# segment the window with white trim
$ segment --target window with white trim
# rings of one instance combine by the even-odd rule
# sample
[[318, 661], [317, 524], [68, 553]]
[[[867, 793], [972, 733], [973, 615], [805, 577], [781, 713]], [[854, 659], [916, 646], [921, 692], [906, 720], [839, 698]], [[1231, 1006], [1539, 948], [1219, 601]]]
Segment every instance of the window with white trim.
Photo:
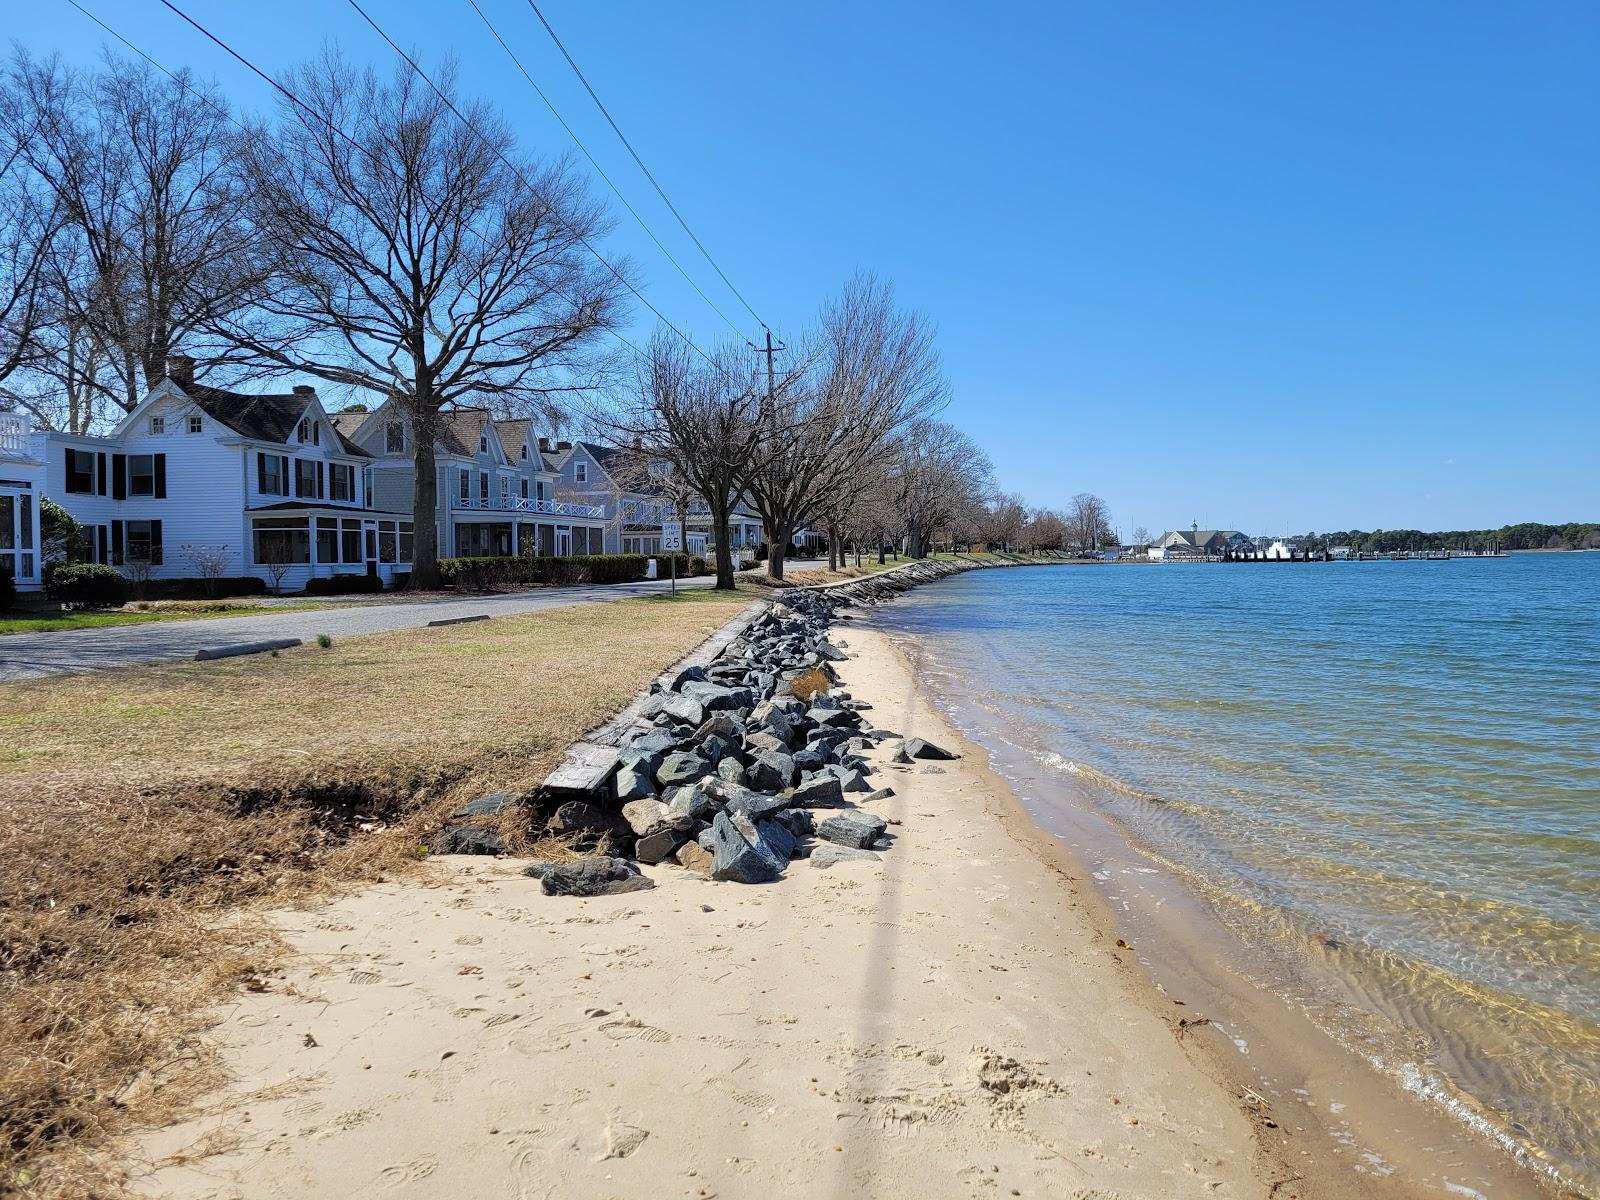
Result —
[[187, 432], [190, 434], [198, 434], [202, 432], [203, 428], [203, 422], [201, 417], [197, 415], [190, 415], [187, 420]]
[[165, 429], [165, 420], [163, 415], [155, 415], [150, 417], [149, 422], [149, 432], [153, 435], [160, 435], [164, 433]]
[[588, 479], [587, 472], [587, 463], [580, 462], [575, 464], [575, 481], [580, 484], [587, 483]]

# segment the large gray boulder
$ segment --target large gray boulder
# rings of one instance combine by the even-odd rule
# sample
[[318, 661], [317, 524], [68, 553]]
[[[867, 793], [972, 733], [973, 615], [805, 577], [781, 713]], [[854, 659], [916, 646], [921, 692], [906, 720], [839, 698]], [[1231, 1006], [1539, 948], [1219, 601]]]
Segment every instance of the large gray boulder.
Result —
[[753, 788], [764, 791], [777, 791], [791, 787], [795, 782], [797, 771], [793, 759], [785, 753], [770, 751], [758, 754], [747, 770]]
[[678, 788], [669, 806], [670, 813], [685, 816], [693, 820], [708, 819], [714, 808], [713, 800], [698, 785]]
[[817, 836], [827, 841], [857, 849], [868, 849], [887, 828], [886, 821], [871, 814], [856, 811], [839, 813], [823, 821], [815, 827]]
[[641, 709], [641, 716], [650, 719], [666, 715], [677, 722], [697, 727], [703, 723], [705, 718], [705, 709], [699, 701], [690, 696], [670, 691], [662, 691], [651, 696]]
[[695, 753], [683, 751], [675, 751], [664, 758], [662, 765], [656, 774], [656, 780], [661, 787], [689, 785], [711, 774], [714, 768], [708, 760]]
[[825, 842], [816, 846], [809, 856], [810, 864], [817, 869], [828, 869], [840, 863], [857, 862], [875, 862], [879, 860], [879, 854], [871, 850], [848, 847], [829, 842]]
[[634, 800], [622, 806], [622, 815], [629, 824], [635, 835], [641, 838], [668, 824], [673, 810], [667, 805], [653, 798]]
[[431, 853], [445, 855], [503, 855], [506, 850], [499, 836], [493, 830], [463, 825], [447, 825], [427, 838], [426, 845]]
[[737, 757], [729, 756], [722, 759], [717, 765], [716, 776], [723, 781], [740, 786], [745, 786], [748, 782], [747, 772]]
[[769, 850], [760, 844], [760, 839], [752, 825], [751, 836], [747, 836], [726, 813], [718, 813], [711, 828], [713, 864], [710, 874], [713, 879], [751, 884], [770, 882], [781, 876], [781, 866], [775, 863]]
[[[654, 797], [656, 793], [656, 786], [653, 779], [654, 767], [650, 767], [647, 760], [631, 763], [625, 762], [618, 770], [615, 777], [615, 784], [617, 800], [625, 805], [629, 802]], [[660, 766], [658, 756], [656, 766]]]
[[[754, 697], [750, 689], [743, 687], [730, 687], [709, 682], [689, 682], [684, 685], [681, 695], [702, 705], [703, 711], [711, 711], [752, 708]], [[704, 717], [700, 717], [691, 723], [699, 725]]]
[[551, 832], [561, 834], [620, 835], [629, 831], [627, 823], [618, 813], [606, 810], [584, 801], [570, 801], [557, 808], [550, 818], [548, 826]]
[[793, 806], [806, 808], [827, 807], [841, 807], [845, 802], [841, 780], [829, 774], [818, 774], [807, 778], [793, 790], [790, 799]]
[[958, 759], [959, 755], [924, 739], [918, 738], [907, 739], [904, 745], [905, 751], [911, 758], [918, 759], [949, 760]]
[[642, 875], [634, 865], [626, 860], [607, 856], [592, 856], [567, 863], [541, 863], [528, 867], [525, 873], [539, 879], [545, 895], [588, 896], [611, 895], [650, 889], [655, 886], [652, 880]]
[[635, 855], [640, 862], [653, 865], [661, 862], [673, 854], [684, 841], [689, 840], [686, 833], [680, 832], [668, 826], [663, 826], [648, 835], [640, 838], [636, 844]]

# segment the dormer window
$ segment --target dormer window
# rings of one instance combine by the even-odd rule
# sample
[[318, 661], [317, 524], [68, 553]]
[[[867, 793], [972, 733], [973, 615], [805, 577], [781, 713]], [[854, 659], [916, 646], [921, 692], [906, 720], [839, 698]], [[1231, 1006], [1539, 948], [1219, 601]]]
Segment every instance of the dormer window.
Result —
[[309, 432], [307, 419], [302, 418], [298, 424], [297, 431], [297, 441], [302, 444], [309, 440]]
[[394, 421], [386, 424], [386, 453], [403, 453], [405, 449], [405, 443], [404, 426], [402, 422]]
[[299, 443], [304, 444], [309, 441], [312, 445], [320, 445], [320, 423], [315, 418], [307, 417], [300, 420], [297, 430], [297, 439]]
[[485, 455], [488, 451], [488, 441], [486, 435], [480, 435], [480, 453]]
[[520, 456], [523, 461], [527, 461], [529, 458], [529, 451], [527, 445], [524, 444], [521, 449], [521, 454]]
[[197, 415], [190, 415], [187, 421], [187, 432], [191, 434], [198, 434], [202, 432], [203, 426], [203, 422], [201, 417]]
[[165, 429], [165, 423], [164, 416], [157, 415], [150, 417], [149, 424], [149, 430], [152, 435], [159, 435], [164, 433]]

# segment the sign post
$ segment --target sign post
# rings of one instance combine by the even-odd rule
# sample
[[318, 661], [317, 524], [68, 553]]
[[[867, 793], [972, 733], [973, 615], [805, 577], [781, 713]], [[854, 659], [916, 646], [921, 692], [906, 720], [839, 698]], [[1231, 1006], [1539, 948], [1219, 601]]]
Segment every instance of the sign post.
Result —
[[674, 596], [676, 592], [676, 556], [683, 551], [683, 525], [681, 521], [663, 521], [662, 527], [661, 546], [662, 551], [670, 556], [671, 566], [671, 591]]

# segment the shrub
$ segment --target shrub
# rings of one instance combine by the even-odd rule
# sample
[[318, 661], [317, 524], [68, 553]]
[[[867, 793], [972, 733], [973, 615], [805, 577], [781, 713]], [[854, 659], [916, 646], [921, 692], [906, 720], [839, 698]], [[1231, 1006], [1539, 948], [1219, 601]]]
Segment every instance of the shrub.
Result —
[[323, 633], [317, 636], [316, 641], [318, 646], [324, 650], [331, 649], [333, 644], [333, 640], [330, 635]]
[[150, 599], [168, 600], [205, 598], [215, 599], [266, 594], [267, 586], [265, 580], [255, 576], [217, 577], [208, 580], [202, 577], [185, 577], [147, 580], [143, 593]]
[[488, 590], [524, 586], [627, 582], [645, 578], [646, 556], [631, 554], [558, 557], [492, 557], [442, 559], [439, 564], [441, 578], [446, 585], [465, 590]]
[[307, 580], [304, 591], [308, 595], [335, 595], [380, 592], [384, 589], [381, 577], [362, 573], [343, 573], [328, 577], [314, 577]]
[[411, 578], [411, 572], [407, 571], [403, 572], [396, 571], [392, 577], [392, 590], [397, 591], [405, 590], [409, 586]]
[[769, 548], [767, 543], [763, 541], [755, 547], [755, 560], [758, 562], [764, 562], [768, 559], [769, 553]]
[[803, 701], [809, 702], [816, 694], [829, 691], [832, 683], [828, 675], [819, 668], [811, 668], [791, 681], [789, 686], [792, 694]]
[[698, 576], [708, 574], [708, 566], [707, 561], [704, 557], [696, 555], [697, 556], [690, 556], [688, 566], [688, 574], [692, 576]]
[[0, 570], [0, 613], [9, 612], [15, 604], [17, 591], [11, 571], [8, 567]]
[[49, 597], [70, 609], [119, 607], [129, 600], [131, 589], [129, 581], [113, 567], [100, 564], [65, 564], [53, 572]]

